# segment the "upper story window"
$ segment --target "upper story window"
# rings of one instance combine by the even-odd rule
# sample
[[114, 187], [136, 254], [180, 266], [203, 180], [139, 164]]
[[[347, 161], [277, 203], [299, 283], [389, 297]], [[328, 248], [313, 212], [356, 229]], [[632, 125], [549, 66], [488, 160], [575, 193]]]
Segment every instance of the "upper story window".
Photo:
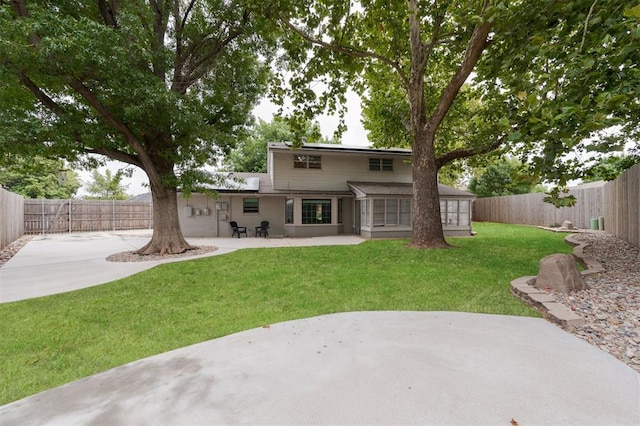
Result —
[[369, 160], [369, 171], [393, 171], [393, 159], [371, 158]]
[[317, 169], [321, 169], [321, 156], [296, 155], [294, 155], [294, 168]]

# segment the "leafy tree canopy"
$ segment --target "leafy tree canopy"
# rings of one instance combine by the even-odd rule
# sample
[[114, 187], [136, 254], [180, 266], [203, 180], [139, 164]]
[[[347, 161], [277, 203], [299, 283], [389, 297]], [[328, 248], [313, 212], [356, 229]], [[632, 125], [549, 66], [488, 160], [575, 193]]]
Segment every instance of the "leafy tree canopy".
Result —
[[472, 177], [468, 186], [469, 191], [481, 197], [487, 197], [529, 193], [532, 192], [543, 192], [544, 188], [540, 184], [539, 179], [528, 173], [526, 168], [518, 159], [504, 159], [488, 166], [476, 176]]
[[640, 162], [640, 154], [631, 154], [629, 155], [614, 155], [602, 158], [594, 165], [587, 169], [583, 177], [583, 181], [588, 182], [601, 181], [599, 180], [610, 181], [615, 179], [622, 173]]
[[[534, 173], [562, 184], [576, 175], [579, 164], [565, 157], [566, 152], [590, 149], [609, 150], [623, 139], [611, 138], [602, 146], [587, 146], [582, 142], [615, 125], [619, 125], [623, 136], [637, 135], [640, 79], [636, 52], [640, 50], [640, 6], [633, 7], [617, 0], [602, 0], [494, 2], [490, 1], [441, 2], [362, 0], [357, 6], [346, 0], [295, 1], [295, 6], [280, 22], [291, 33], [284, 46], [300, 66], [292, 79], [298, 105], [304, 110], [316, 100], [310, 85], [323, 78], [330, 94], [319, 97], [320, 104], [332, 107], [341, 101], [345, 85], [350, 83], [367, 96], [370, 132], [385, 143], [410, 142], [413, 151], [414, 189], [412, 245], [418, 247], [445, 247], [438, 205], [437, 178], [439, 170], [448, 164], [498, 150], [518, 153]], [[394, 135], [402, 125], [405, 134]]]
[[108, 168], [103, 176], [97, 169], [92, 172], [92, 181], [89, 182], [86, 187], [87, 191], [93, 195], [84, 198], [92, 199], [113, 200], [123, 200], [129, 198], [126, 192], [128, 185], [125, 185], [121, 182], [126, 173], [119, 169], [114, 175]]
[[[509, 127], [509, 151], [518, 154], [531, 170], [546, 179], [557, 182], [562, 186], [569, 180], [580, 176], [586, 165], [579, 160], [580, 156], [567, 157], [567, 153], [607, 153], [620, 150], [627, 141], [637, 139], [640, 134], [640, 72], [637, 61], [637, 53], [640, 49], [640, 4], [633, 7], [630, 3], [613, 0], [595, 1], [580, 0], [569, 2], [524, 2], [510, 13], [521, 25], [508, 27], [508, 21], [497, 20], [493, 28], [504, 36], [487, 47], [485, 59], [480, 64], [477, 70], [483, 100], [494, 114], [494, 120]], [[617, 131], [610, 133], [614, 125]]]
[[176, 190], [178, 186], [188, 192], [200, 181], [210, 181], [213, 177], [199, 170], [230, 149], [249, 123], [251, 109], [265, 91], [269, 72], [265, 62], [272, 56], [274, 45], [272, 31], [263, 17], [268, 6], [261, 2], [231, 0], [102, 1], [79, 2], [66, 0], [31, 1], [0, 1], [0, 103], [3, 107], [0, 111], [0, 162], [6, 162], [9, 153], [86, 160], [88, 154], [97, 154], [139, 167], [147, 173], [154, 202], [154, 230], [151, 242], [139, 251], [143, 253], [179, 253], [189, 248], [181, 233], [178, 220]]
[[0, 166], [0, 185], [7, 190], [21, 195], [28, 198], [66, 199], [74, 197], [81, 185], [77, 173], [72, 170], [67, 170], [63, 161], [44, 158], [39, 156], [27, 158], [19, 156], [14, 156], [11, 165]]

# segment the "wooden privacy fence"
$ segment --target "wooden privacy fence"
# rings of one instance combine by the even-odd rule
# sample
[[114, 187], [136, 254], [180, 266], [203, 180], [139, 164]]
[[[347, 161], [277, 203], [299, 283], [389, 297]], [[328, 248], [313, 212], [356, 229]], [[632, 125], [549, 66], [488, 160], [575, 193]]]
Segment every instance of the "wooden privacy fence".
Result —
[[0, 188], [0, 249], [2, 249], [23, 235], [24, 225], [23, 216], [24, 218], [24, 208], [23, 197]]
[[113, 231], [135, 229], [151, 229], [153, 225], [152, 203], [123, 200], [67, 200], [25, 199], [24, 204], [24, 234], [38, 234], [72, 232]]
[[475, 201], [473, 218], [477, 221], [484, 221], [542, 226], [560, 225], [564, 220], [569, 220], [578, 228], [589, 229], [593, 218], [604, 217], [604, 229], [610, 233], [635, 245], [640, 247], [640, 163], [625, 172], [615, 180], [599, 187], [582, 188], [570, 190], [569, 193], [575, 196], [578, 200], [575, 206], [569, 207], [557, 208], [550, 204], [543, 202], [544, 194], [538, 193], [484, 198], [480, 198]]
[[637, 164], [613, 181], [609, 182], [605, 185], [603, 202], [604, 204], [605, 230], [633, 244], [640, 248], [640, 164]]
[[548, 203], [543, 203], [544, 193], [536, 193], [484, 198], [480, 198], [475, 201], [474, 219], [478, 221], [484, 221], [532, 225], [537, 226], [560, 226], [564, 220], [570, 220], [577, 228], [589, 228], [591, 218], [597, 218], [604, 215], [603, 204], [603, 187], [572, 190], [568, 193], [574, 195], [578, 200], [575, 206], [558, 208]]

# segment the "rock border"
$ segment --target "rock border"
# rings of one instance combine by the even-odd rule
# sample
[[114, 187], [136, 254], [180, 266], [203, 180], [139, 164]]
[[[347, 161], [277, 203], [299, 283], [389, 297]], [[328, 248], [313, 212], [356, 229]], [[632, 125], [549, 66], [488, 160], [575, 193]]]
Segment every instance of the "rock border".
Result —
[[[573, 329], [578, 328], [586, 324], [586, 320], [560, 302], [551, 294], [535, 287], [536, 276], [524, 276], [511, 281], [510, 285], [512, 294], [539, 311], [545, 319], [568, 329]], [[594, 259], [584, 255], [584, 250], [589, 244], [577, 241], [573, 238], [575, 233], [564, 238], [565, 243], [573, 247], [573, 255], [577, 262], [584, 266], [585, 270], [580, 272], [583, 277], [589, 275], [606, 271], [601, 263]]]

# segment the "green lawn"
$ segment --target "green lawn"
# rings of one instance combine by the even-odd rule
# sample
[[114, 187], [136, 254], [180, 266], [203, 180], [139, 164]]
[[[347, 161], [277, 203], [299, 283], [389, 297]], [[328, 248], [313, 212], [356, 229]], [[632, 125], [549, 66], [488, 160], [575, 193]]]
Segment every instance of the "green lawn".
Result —
[[458, 311], [528, 316], [538, 316], [536, 312], [510, 295], [509, 282], [516, 277], [536, 274], [540, 258], [552, 253], [569, 253], [571, 248], [563, 243], [564, 236], [528, 227], [483, 223], [474, 224], [477, 237], [450, 239], [456, 249], [423, 251], [406, 248], [407, 240], [368, 241], [358, 246], [246, 249], [226, 255], [162, 265], [123, 280], [69, 293], [0, 305], [0, 358], [2, 362], [2, 386], [0, 400], [2, 404], [144, 357], [266, 324], [335, 312], [377, 310]]

